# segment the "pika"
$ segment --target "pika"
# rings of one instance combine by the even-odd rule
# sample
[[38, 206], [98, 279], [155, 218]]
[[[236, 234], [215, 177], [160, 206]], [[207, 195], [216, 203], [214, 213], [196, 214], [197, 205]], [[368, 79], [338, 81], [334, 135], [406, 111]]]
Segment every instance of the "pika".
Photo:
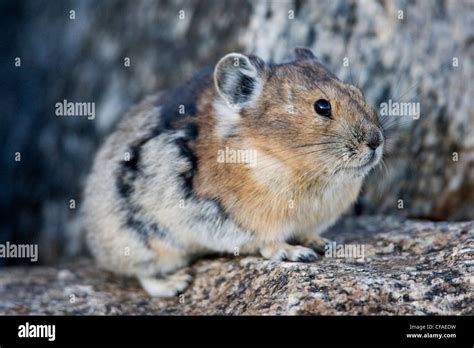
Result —
[[105, 141], [98, 152], [84, 191], [83, 214], [89, 248], [100, 266], [115, 273], [136, 277], [147, 292], [154, 297], [170, 297], [184, 291], [193, 279], [185, 268], [190, 262], [208, 253], [261, 254], [265, 259], [309, 262], [315, 260], [324, 242], [320, 234], [337, 220], [357, 198], [364, 177], [380, 160], [383, 153], [384, 135], [376, 113], [366, 102], [360, 89], [342, 82], [320, 64], [312, 51], [306, 48], [296, 48], [285, 63], [270, 64], [255, 56], [232, 53], [221, 58], [213, 69], [204, 69], [184, 84], [149, 97], [125, 115]]

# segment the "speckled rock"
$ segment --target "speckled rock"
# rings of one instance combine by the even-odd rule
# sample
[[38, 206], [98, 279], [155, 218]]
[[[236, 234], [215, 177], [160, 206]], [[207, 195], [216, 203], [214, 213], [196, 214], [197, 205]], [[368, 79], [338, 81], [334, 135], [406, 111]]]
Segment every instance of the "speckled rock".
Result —
[[340, 245], [363, 245], [364, 256], [356, 258], [335, 258], [324, 255], [314, 263], [269, 262], [256, 257], [223, 257], [200, 260], [189, 269], [196, 275], [194, 282], [186, 292], [172, 299], [162, 300], [149, 298], [135, 280], [119, 277], [97, 269], [90, 260], [84, 259], [58, 267], [12, 268], [3, 269], [0, 274], [0, 314], [171, 314], [232, 314], [259, 315], [266, 314], [289, 315], [312, 314], [330, 315], [359, 314], [417, 315], [430, 314], [463, 315], [474, 314], [472, 286], [474, 261], [474, 222], [438, 223], [380, 216], [364, 216], [357, 218], [348, 218], [330, 230], [326, 236]]

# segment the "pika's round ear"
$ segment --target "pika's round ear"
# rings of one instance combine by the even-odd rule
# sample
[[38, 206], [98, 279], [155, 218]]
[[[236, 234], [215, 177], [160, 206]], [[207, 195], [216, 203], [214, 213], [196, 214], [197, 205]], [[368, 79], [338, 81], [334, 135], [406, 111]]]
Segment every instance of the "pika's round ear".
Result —
[[219, 94], [233, 107], [242, 107], [251, 104], [259, 96], [264, 82], [265, 74], [267, 67], [266, 63], [261, 59], [252, 55], [247, 56], [239, 53], [230, 53], [223, 57], [216, 65], [214, 72], [214, 79], [216, 88]]
[[292, 62], [302, 60], [306, 60], [317, 61], [317, 59], [311, 49], [304, 47], [295, 47], [291, 52], [284, 56], [283, 61], [284, 62]]
[[316, 60], [316, 56], [314, 54], [311, 49], [304, 47], [297, 47], [295, 48], [294, 49], [294, 55], [297, 60]]

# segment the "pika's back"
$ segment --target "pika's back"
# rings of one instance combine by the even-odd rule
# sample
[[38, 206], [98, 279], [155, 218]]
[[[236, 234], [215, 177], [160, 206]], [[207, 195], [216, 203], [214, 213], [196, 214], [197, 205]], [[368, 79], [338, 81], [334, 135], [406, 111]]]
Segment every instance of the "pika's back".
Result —
[[[130, 268], [123, 263], [123, 257], [116, 257], [107, 250], [115, 248], [130, 248], [138, 243], [148, 243], [152, 235], [163, 235], [169, 227], [164, 223], [156, 223], [156, 201], [168, 201], [168, 207], [175, 208], [182, 197], [189, 196], [192, 186], [192, 180], [197, 167], [197, 160], [193, 149], [198, 135], [197, 118], [209, 115], [199, 110], [206, 107], [204, 95], [212, 92], [212, 69], [204, 69], [184, 84], [164, 91], [155, 96], [151, 96], [132, 109], [120, 120], [115, 129], [104, 141], [95, 159], [90, 176], [85, 188], [83, 208], [89, 244], [96, 257], [106, 268], [110, 268], [110, 259], [114, 259], [123, 270]], [[176, 239], [172, 243], [180, 243]]]

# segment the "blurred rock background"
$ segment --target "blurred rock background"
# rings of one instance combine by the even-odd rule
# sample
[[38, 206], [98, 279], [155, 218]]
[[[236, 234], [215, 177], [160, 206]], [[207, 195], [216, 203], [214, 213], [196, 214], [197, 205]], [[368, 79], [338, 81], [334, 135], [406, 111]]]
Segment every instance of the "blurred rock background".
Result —
[[[474, 112], [472, 107], [474, 46], [474, 1], [359, 1], [337, 0], [316, 1], [146, 0], [77, 0], [73, 1], [13, 0], [0, 2], [0, 75], [0, 107], [1, 113], [0, 136], [0, 243], [39, 243], [41, 263], [52, 263], [80, 252], [80, 234], [72, 221], [81, 204], [81, 190], [97, 148], [123, 112], [143, 97], [191, 76], [196, 68], [215, 63], [223, 55], [232, 51], [255, 53], [266, 59], [278, 62], [294, 46], [310, 46], [322, 62], [342, 79], [359, 85], [375, 108], [387, 100], [420, 102], [421, 117], [417, 120], [401, 117], [388, 120], [390, 131], [385, 164], [368, 179], [360, 199], [351, 214], [385, 213], [434, 220], [474, 220]], [[65, 100], [76, 102], [96, 102], [96, 119], [90, 120], [84, 117], [60, 118], [55, 115], [55, 103]], [[15, 58], [21, 58], [21, 66], [15, 66]], [[21, 161], [15, 161], [16, 152], [21, 153]], [[348, 58], [349, 66], [343, 66], [344, 58]], [[130, 67], [125, 66], [126, 57], [130, 59]]]

